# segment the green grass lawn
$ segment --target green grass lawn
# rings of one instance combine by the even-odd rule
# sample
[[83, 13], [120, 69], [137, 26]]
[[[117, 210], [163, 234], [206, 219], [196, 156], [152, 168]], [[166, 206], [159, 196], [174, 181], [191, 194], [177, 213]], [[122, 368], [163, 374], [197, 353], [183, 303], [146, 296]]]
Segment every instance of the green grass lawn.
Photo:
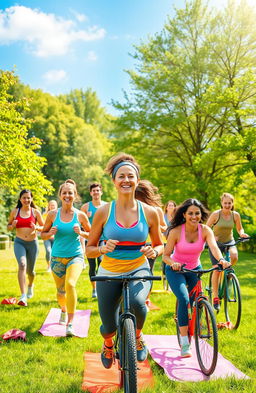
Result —
[[[84, 366], [83, 361], [83, 355], [85, 351], [99, 352], [102, 344], [102, 339], [99, 332], [100, 320], [97, 309], [97, 301], [91, 298], [91, 287], [88, 277], [88, 267], [84, 270], [77, 285], [78, 299], [78, 309], [91, 309], [92, 313], [88, 338], [83, 339], [75, 338], [70, 339], [45, 337], [40, 335], [38, 331], [41, 326], [51, 307], [57, 307], [55, 296], [55, 287], [51, 274], [47, 273], [43, 245], [41, 245], [39, 257], [37, 263], [37, 274], [35, 284], [35, 297], [30, 300], [27, 308], [15, 306], [0, 306], [0, 335], [12, 328], [18, 328], [27, 332], [27, 342], [12, 342], [0, 344], [0, 393], [70, 393], [81, 392], [81, 385]], [[219, 331], [219, 351], [238, 368], [251, 378], [244, 380], [236, 380], [232, 378], [196, 383], [179, 383], [171, 381], [165, 376], [163, 370], [150, 359], [151, 366], [155, 377], [155, 385], [153, 389], [148, 389], [144, 391], [150, 393], [188, 392], [207, 393], [246, 392], [251, 393], [256, 391], [256, 358], [254, 345], [256, 337], [256, 300], [255, 283], [256, 273], [255, 254], [240, 252], [240, 259], [236, 269], [241, 284], [243, 303], [242, 320], [238, 331]], [[175, 334], [175, 325], [173, 319], [173, 313], [175, 301], [174, 295], [170, 294], [152, 293], [151, 300], [160, 307], [160, 311], [150, 311], [144, 328], [144, 334]], [[0, 250], [0, 301], [5, 297], [19, 297], [19, 290], [17, 276], [17, 267], [12, 249]], [[155, 274], [160, 274], [160, 257], [156, 263]], [[206, 253], [203, 257], [205, 267], [210, 265]], [[159, 289], [163, 288], [161, 282], [154, 282], [154, 288]], [[218, 320], [225, 321], [222, 313]]]

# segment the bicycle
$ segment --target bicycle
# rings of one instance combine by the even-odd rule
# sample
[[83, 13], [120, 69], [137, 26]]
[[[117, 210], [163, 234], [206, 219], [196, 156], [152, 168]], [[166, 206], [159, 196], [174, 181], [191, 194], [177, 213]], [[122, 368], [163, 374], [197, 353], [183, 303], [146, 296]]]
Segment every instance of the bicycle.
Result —
[[[208, 376], [212, 374], [216, 367], [218, 355], [218, 331], [215, 316], [212, 307], [208, 301], [207, 297], [203, 293], [201, 277], [203, 274], [211, 272], [214, 270], [220, 270], [221, 268], [219, 265], [215, 267], [205, 270], [202, 269], [198, 270], [185, 269], [184, 264], [177, 273], [191, 272], [198, 275], [198, 281], [194, 288], [189, 292], [189, 297], [193, 298], [192, 311], [189, 301], [188, 308], [188, 314], [189, 318], [188, 327], [188, 335], [190, 343], [193, 336], [194, 336], [197, 357], [199, 365], [203, 373]], [[181, 348], [180, 332], [177, 315], [178, 305], [178, 298], [176, 304], [176, 308], [175, 319], [178, 342]]]
[[161, 280], [161, 276], [127, 276], [95, 276], [90, 279], [93, 281], [121, 281], [123, 285], [122, 292], [122, 312], [120, 312], [114, 347], [115, 347], [116, 358], [119, 362], [120, 378], [121, 387], [123, 387], [125, 393], [137, 393], [137, 361], [136, 338], [136, 319], [135, 315], [131, 313], [130, 309], [129, 290], [129, 285], [130, 281], [146, 281]]
[[[240, 325], [242, 310], [242, 302], [240, 286], [239, 282], [232, 265], [232, 267], [223, 270], [219, 283], [218, 292], [218, 296], [220, 300], [224, 299], [224, 309], [226, 321], [230, 329], [237, 329]], [[230, 262], [230, 254], [229, 249], [233, 246], [242, 242], [250, 240], [250, 238], [239, 238], [235, 242], [228, 244], [224, 244], [218, 243], [223, 251], [224, 256], [227, 261]], [[212, 305], [212, 272], [209, 278], [209, 285], [205, 288], [208, 292], [209, 300]]]

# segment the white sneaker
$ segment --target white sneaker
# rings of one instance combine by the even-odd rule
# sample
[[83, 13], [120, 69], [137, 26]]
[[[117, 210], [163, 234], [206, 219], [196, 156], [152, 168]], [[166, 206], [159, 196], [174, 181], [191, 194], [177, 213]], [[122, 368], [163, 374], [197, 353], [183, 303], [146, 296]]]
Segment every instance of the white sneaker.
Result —
[[17, 304], [21, 306], [22, 306], [26, 307], [27, 305], [27, 298], [26, 294], [22, 294]]
[[66, 335], [67, 337], [71, 337], [75, 335], [74, 334], [72, 323], [69, 323], [67, 326], [66, 331]]
[[185, 358], [193, 356], [192, 355], [191, 349], [189, 344], [184, 344], [186, 345], [182, 345], [181, 348], [181, 357]]
[[93, 289], [92, 292], [92, 298], [97, 298], [97, 293], [96, 289]]
[[33, 297], [34, 295], [34, 286], [28, 286], [27, 293], [27, 298], [29, 299]]
[[59, 320], [59, 324], [62, 325], [66, 325], [67, 321], [67, 314], [68, 313], [64, 312], [61, 311], [60, 319]]

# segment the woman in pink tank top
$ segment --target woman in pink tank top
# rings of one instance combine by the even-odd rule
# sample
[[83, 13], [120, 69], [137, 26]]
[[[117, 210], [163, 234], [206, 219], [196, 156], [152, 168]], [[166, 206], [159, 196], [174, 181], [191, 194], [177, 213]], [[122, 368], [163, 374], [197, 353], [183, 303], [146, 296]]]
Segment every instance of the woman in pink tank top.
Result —
[[192, 273], [182, 273], [178, 274], [175, 272], [180, 270], [184, 263], [188, 269], [197, 269], [201, 267], [200, 261], [200, 257], [206, 241], [213, 254], [218, 261], [225, 268], [231, 264], [224, 260], [215, 240], [212, 230], [208, 226], [201, 224], [207, 219], [208, 215], [206, 210], [202, 203], [195, 199], [190, 198], [183, 202], [177, 209], [173, 219], [169, 228], [169, 233], [166, 247], [164, 251], [163, 260], [166, 264], [166, 276], [169, 284], [173, 292], [179, 301], [178, 314], [177, 316], [180, 328], [181, 340], [181, 357], [191, 357], [191, 352], [188, 337], [188, 319], [187, 306], [190, 300], [189, 294], [196, 284], [198, 279], [196, 275]]

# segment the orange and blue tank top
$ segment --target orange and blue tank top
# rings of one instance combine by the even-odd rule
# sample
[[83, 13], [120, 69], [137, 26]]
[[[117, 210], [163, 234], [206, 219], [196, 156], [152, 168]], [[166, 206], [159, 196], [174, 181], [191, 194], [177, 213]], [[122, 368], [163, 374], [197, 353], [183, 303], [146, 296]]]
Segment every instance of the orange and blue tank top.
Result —
[[137, 201], [138, 211], [138, 219], [135, 225], [128, 228], [125, 228], [119, 225], [116, 220], [116, 202], [112, 201], [110, 205], [108, 217], [103, 229], [102, 237], [106, 241], [110, 239], [118, 240], [119, 242], [113, 252], [105, 254], [101, 263], [101, 266], [105, 269], [112, 272], [126, 272], [137, 268], [147, 261], [146, 256], [139, 250], [146, 244], [146, 240], [148, 236], [149, 229], [144, 210], [140, 201]]

